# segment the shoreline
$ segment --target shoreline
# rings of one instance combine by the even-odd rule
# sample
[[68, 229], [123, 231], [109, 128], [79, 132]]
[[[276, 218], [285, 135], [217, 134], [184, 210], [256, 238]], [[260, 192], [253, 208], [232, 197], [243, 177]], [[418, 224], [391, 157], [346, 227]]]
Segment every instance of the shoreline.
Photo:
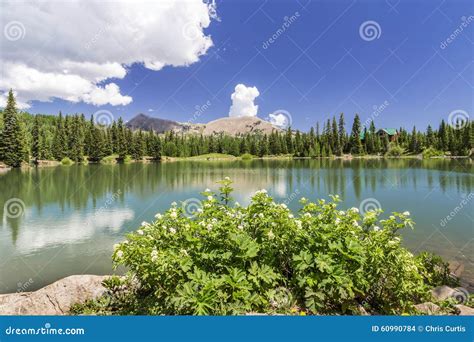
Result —
[[0, 174], [13, 169], [20, 169], [43, 168], [63, 166], [66, 167], [74, 165], [109, 165], [124, 164], [141, 163], [145, 164], [152, 163], [163, 163], [187, 161], [240, 161], [263, 160], [352, 160], [356, 159], [363, 160], [401, 159], [436, 160], [442, 160], [473, 159], [469, 156], [436, 156], [425, 158], [421, 155], [388, 156], [374, 155], [368, 155], [354, 156], [350, 155], [323, 157], [296, 157], [287, 155], [273, 156], [266, 156], [260, 157], [254, 156], [250, 158], [244, 158], [241, 156], [235, 156], [227, 155], [217, 156], [200, 155], [202, 156], [184, 157], [173, 157], [163, 156], [160, 160], [156, 160], [150, 157], [145, 157], [141, 160], [129, 160], [125, 162], [120, 162], [109, 158], [106, 162], [100, 161], [86, 161], [81, 163], [73, 162], [72, 164], [64, 165], [59, 161], [53, 160], [39, 160], [36, 162], [25, 163], [20, 167], [16, 168], [8, 166], [0, 161]]

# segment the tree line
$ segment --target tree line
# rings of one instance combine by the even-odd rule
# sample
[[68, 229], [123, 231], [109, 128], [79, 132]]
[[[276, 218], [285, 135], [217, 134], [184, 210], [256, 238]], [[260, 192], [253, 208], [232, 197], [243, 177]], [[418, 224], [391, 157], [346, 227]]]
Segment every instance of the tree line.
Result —
[[129, 129], [120, 118], [109, 125], [103, 125], [96, 123], [93, 116], [88, 121], [83, 114], [69, 115], [34, 115], [17, 112], [13, 91], [9, 91], [7, 105], [0, 115], [0, 161], [16, 168], [24, 162], [43, 160], [61, 160], [68, 158], [76, 162], [88, 161], [97, 162], [110, 155], [115, 155], [118, 161], [123, 161], [128, 158], [139, 160], [145, 156], [158, 160], [163, 156], [178, 157], [187, 157], [213, 153], [220, 153], [238, 156], [249, 154], [261, 157], [269, 155], [288, 155], [313, 158], [339, 156], [344, 154], [361, 155], [367, 154], [374, 155], [386, 154], [396, 150], [400, 153], [418, 154], [429, 149], [453, 155], [468, 155], [473, 145], [474, 122], [458, 122], [454, 127], [443, 120], [437, 129], [428, 126], [424, 132], [418, 131], [415, 126], [410, 132], [400, 127], [392, 142], [387, 134], [379, 135], [373, 120], [368, 127], [362, 127], [359, 116], [355, 115], [351, 130], [346, 132], [344, 114], [326, 121], [320, 128], [319, 122], [307, 132], [293, 131], [290, 127], [286, 131], [276, 130], [269, 134], [250, 133], [233, 136], [222, 134], [206, 135], [186, 134], [170, 131], [163, 134]]

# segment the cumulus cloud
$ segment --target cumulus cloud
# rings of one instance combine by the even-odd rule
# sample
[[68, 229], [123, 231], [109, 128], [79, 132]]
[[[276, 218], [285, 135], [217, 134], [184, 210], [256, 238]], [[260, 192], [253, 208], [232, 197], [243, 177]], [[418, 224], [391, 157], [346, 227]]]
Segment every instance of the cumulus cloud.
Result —
[[285, 129], [291, 126], [292, 122], [292, 118], [289, 112], [288, 112], [284, 110], [278, 110], [274, 112], [269, 114], [267, 119], [272, 125], [282, 129]]
[[253, 104], [255, 100], [260, 94], [256, 87], [248, 87], [243, 84], [238, 84], [235, 88], [234, 92], [231, 96], [232, 102], [229, 113], [229, 117], [252, 117], [257, 116], [258, 109], [258, 105]]
[[[212, 39], [203, 32], [216, 17], [215, 3], [199, 0], [176, 1], [172, 0], [155, 0], [133, 1], [129, 0], [111, 1], [92, 0], [88, 1], [52, 1], [30, 2], [4, 1], [2, 5], [1, 27], [4, 31], [0, 38], [0, 62], [2, 66], [0, 81], [0, 89], [2, 93], [12, 88], [18, 93], [18, 103], [25, 108], [31, 100], [48, 101], [58, 98], [74, 102], [84, 102], [96, 105], [126, 105], [132, 101], [132, 97], [121, 94], [120, 87], [112, 80], [125, 78], [129, 65], [140, 63], [150, 70], [159, 70], [166, 66], [180, 67], [195, 63], [212, 45]], [[6, 99], [0, 94], [0, 104]]]

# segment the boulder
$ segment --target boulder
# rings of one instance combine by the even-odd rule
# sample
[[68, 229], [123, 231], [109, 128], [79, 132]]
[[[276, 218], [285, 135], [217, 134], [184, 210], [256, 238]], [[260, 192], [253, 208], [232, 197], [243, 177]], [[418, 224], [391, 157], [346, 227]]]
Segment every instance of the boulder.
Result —
[[441, 285], [443, 286], [439, 286], [431, 290], [432, 296], [436, 299], [440, 301], [442, 301], [455, 295], [456, 291], [450, 287], [449, 287], [445, 285]]
[[456, 305], [455, 306], [458, 311], [459, 311], [459, 315], [468, 316], [474, 316], [474, 309], [470, 307], [460, 304]]
[[68, 313], [72, 305], [76, 303], [83, 303], [87, 300], [94, 299], [99, 297], [107, 290], [103, 287], [102, 282], [108, 276], [84, 275], [74, 275], [59, 280], [52, 284], [33, 292], [26, 292], [0, 295], [0, 315], [64, 315]]
[[416, 310], [426, 314], [431, 315], [438, 313], [440, 311], [440, 307], [437, 305], [431, 302], [426, 302], [424, 303], [418, 304], [414, 306]]

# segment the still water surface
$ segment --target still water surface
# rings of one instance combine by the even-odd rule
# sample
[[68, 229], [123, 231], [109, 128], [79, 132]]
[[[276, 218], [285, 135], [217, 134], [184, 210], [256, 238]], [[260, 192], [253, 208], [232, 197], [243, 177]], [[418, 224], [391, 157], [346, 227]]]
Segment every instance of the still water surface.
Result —
[[[429, 250], [465, 265], [465, 278], [474, 283], [474, 182], [473, 163], [468, 160], [309, 160], [285, 161], [269, 160], [210, 162], [187, 162], [116, 165], [94, 165], [33, 169], [26, 171], [14, 170], [0, 175], [0, 293], [14, 292], [20, 290], [34, 290], [63, 277], [74, 274], [108, 274], [112, 272], [111, 255], [114, 244], [123, 240], [126, 233], [136, 229], [142, 221], [152, 221], [155, 214], [168, 208], [172, 201], [180, 202], [190, 198], [199, 198], [199, 192], [206, 188], [217, 189], [215, 182], [227, 176], [234, 180], [234, 199], [245, 205], [255, 191], [264, 188], [280, 202], [288, 201], [290, 209], [297, 210], [300, 206], [296, 198], [305, 197], [311, 199], [328, 198], [328, 194], [339, 194], [343, 200], [340, 208], [359, 207], [362, 202], [370, 205], [380, 203], [385, 212], [409, 210], [416, 223], [415, 231], [404, 231], [404, 244], [413, 251]], [[12, 199], [20, 199], [24, 204], [24, 212], [17, 218], [8, 216], [3, 204]]]

